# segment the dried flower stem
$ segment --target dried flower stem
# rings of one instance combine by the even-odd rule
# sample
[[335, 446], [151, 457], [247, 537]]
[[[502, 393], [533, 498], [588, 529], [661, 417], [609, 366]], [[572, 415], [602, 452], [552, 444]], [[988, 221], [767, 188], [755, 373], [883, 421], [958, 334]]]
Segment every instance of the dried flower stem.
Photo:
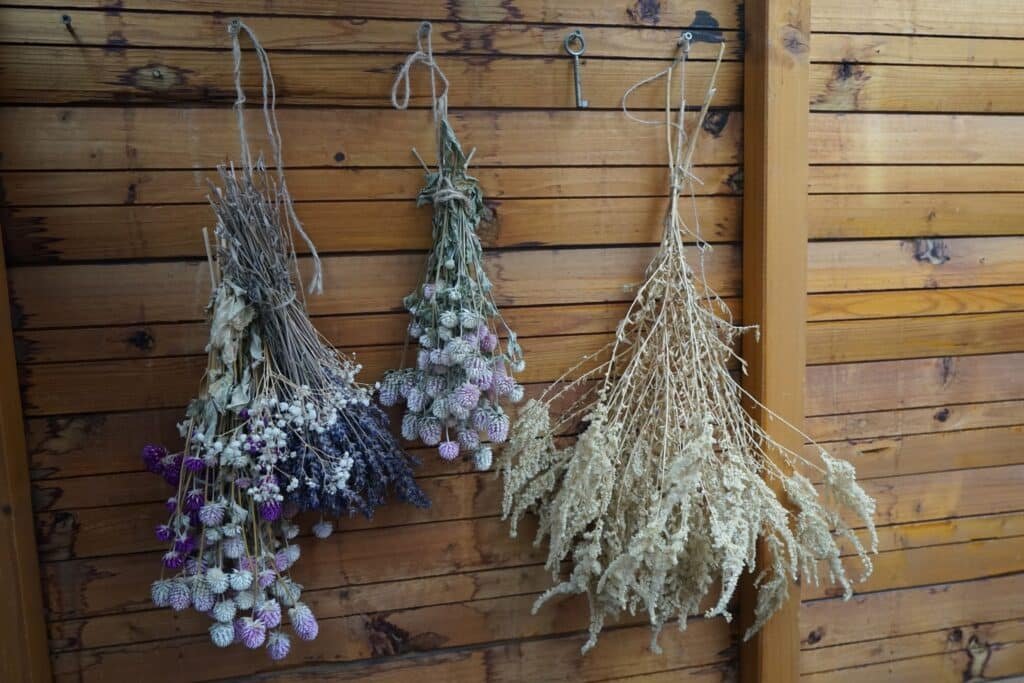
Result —
[[[682, 94], [689, 44], [683, 42], [679, 57], [664, 71], [638, 85], [666, 78], [665, 120], [671, 193], [661, 246], [607, 350], [607, 359], [582, 372], [571, 371], [521, 411], [499, 465], [504, 478], [503, 512], [515, 536], [518, 521], [528, 510], [539, 516], [538, 544], [549, 538], [548, 561], [555, 583], [535, 604], [535, 610], [554, 595], [585, 592], [591, 605], [590, 637], [582, 651], [593, 647], [606, 619], [625, 611], [646, 610], [653, 630], [652, 649], [657, 650], [657, 636], [667, 619], [677, 618], [682, 629], [715, 584], [721, 587], [718, 602], [704, 614], [730, 618], [729, 605], [742, 572], [754, 569], [758, 539], [766, 542], [772, 565], [756, 580], [759, 588], [755, 622], [746, 635], [756, 632], [787, 597], [787, 578], [817, 582], [819, 562], [828, 563], [830, 580], [851, 591], [833, 534], [848, 538], [861, 557], [866, 574], [871, 567], [867, 552], [839, 511], [847, 509], [867, 526], [874, 550], [873, 501], [856, 482], [852, 466], [821, 451], [815, 463], [775, 442], [743, 408], [743, 398], [753, 399], [731, 376], [728, 365], [741, 360], [732, 349], [738, 337], [753, 328], [734, 325], [727, 307], [707, 283], [703, 258], [712, 247], [702, 239], [694, 195], [692, 166], [698, 135], [710, 105], [722, 52], [692, 132], [685, 129], [683, 95], [673, 117], [672, 86], [675, 75]], [[582, 417], [588, 424], [574, 445], [558, 449], [554, 436]], [[685, 237], [696, 242], [697, 268], [691, 268], [686, 258]], [[552, 405], [569, 391], [581, 393], [568, 407], [555, 412]], [[779, 482], [792, 509], [781, 502], [765, 479]], [[679, 199], [688, 195], [693, 219], [683, 220]], [[802, 470], [822, 479], [821, 496]], [[567, 559], [572, 569], [567, 577], [560, 570]]]

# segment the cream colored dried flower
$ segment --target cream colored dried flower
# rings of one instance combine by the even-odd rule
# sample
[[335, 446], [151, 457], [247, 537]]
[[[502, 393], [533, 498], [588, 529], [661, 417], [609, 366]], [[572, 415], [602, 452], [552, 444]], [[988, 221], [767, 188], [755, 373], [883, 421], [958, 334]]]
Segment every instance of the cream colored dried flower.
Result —
[[[645, 611], [653, 628], [652, 649], [658, 651], [657, 636], [666, 621], [677, 618], [681, 629], [716, 585], [719, 598], [704, 615], [730, 618], [729, 605], [743, 572], [754, 570], [758, 541], [764, 541], [772, 561], [759, 578], [755, 620], [746, 637], [757, 631], [787, 598], [789, 580], [818, 581], [822, 564], [828, 568], [828, 580], [852, 592], [835, 538], [846, 537], [860, 555], [866, 575], [872, 569], [866, 550], [840, 513], [845, 510], [866, 526], [871, 549], [875, 550], [874, 502], [856, 482], [853, 467], [822, 452], [815, 463], [773, 441], [740, 404], [748, 395], [730, 374], [734, 343], [748, 329], [732, 324], [727, 308], [704, 280], [703, 254], [711, 248], [700, 239], [696, 211], [691, 225], [680, 217], [679, 196], [693, 193], [691, 169], [695, 141], [713, 92], [710, 88], [694, 132], [686, 136], [681, 107], [675, 123], [667, 106], [672, 196], [661, 247], [608, 349], [584, 361], [522, 410], [498, 465], [504, 477], [503, 511], [515, 536], [519, 519], [529, 511], [539, 517], [538, 545], [548, 538], [547, 564], [555, 583], [535, 604], [535, 610], [554, 595], [586, 593], [591, 609], [590, 637], [582, 651], [592, 648], [607, 618]], [[582, 419], [587, 426], [574, 444], [559, 449], [555, 436], [572, 430]], [[683, 243], [686, 236], [696, 241], [697, 269], [688, 264]], [[664, 72], [668, 83], [685, 68], [685, 57]], [[788, 497], [784, 503], [769, 484], [772, 480]]]

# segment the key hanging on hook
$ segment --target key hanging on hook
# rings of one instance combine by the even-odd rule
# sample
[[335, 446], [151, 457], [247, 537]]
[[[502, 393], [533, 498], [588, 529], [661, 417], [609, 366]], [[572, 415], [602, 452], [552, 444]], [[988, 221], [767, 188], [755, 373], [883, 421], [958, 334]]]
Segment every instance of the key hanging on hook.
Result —
[[581, 29], [576, 29], [565, 37], [564, 44], [564, 48], [568, 54], [572, 56], [573, 62], [574, 81], [576, 105], [578, 109], [584, 109], [589, 107], [589, 102], [582, 97], [580, 57], [585, 53], [585, 43]]

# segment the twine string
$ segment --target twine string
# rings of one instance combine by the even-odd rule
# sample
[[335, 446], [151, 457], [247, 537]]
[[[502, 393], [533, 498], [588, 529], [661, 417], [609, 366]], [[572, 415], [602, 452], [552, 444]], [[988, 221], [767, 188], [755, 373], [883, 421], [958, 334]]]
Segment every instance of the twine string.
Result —
[[313, 264], [313, 276], [308, 289], [310, 294], [318, 294], [323, 292], [323, 269], [321, 260], [315, 245], [296, 214], [285, 178], [281, 136], [276, 113], [276, 87], [271, 70], [269, 56], [252, 29], [236, 17], [228, 24], [228, 32], [232, 39], [233, 71], [236, 99], [233, 106], [236, 116], [242, 159], [246, 172], [251, 174], [254, 169], [244, 113], [247, 99], [242, 85], [240, 33], [244, 31], [253, 45], [259, 64], [261, 75], [262, 112], [265, 125], [271, 145], [279, 189], [285, 210], [285, 217], [289, 228], [301, 237], [309, 249]]

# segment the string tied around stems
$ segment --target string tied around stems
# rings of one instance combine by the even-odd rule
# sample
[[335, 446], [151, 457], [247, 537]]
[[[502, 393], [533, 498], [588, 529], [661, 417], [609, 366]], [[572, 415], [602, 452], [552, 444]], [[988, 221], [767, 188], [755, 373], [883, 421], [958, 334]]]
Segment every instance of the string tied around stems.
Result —
[[[309, 294], [318, 294], [323, 292], [323, 269], [321, 259], [314, 243], [304, 228], [295, 211], [285, 178], [281, 136], [276, 113], [276, 87], [271, 70], [269, 56], [252, 29], [239, 18], [234, 18], [228, 24], [227, 31], [232, 40], [233, 74], [236, 98], [233, 108], [235, 112], [241, 152], [245, 172], [251, 174], [254, 168], [245, 121], [245, 106], [247, 99], [242, 83], [240, 34], [244, 31], [250, 40], [257, 56], [261, 74], [262, 114], [272, 150], [278, 185], [285, 211], [285, 217], [288, 228], [298, 234], [308, 247], [313, 263], [313, 275], [308, 288]], [[256, 165], [262, 165], [262, 160], [258, 160]], [[301, 279], [296, 268], [296, 277]]]

